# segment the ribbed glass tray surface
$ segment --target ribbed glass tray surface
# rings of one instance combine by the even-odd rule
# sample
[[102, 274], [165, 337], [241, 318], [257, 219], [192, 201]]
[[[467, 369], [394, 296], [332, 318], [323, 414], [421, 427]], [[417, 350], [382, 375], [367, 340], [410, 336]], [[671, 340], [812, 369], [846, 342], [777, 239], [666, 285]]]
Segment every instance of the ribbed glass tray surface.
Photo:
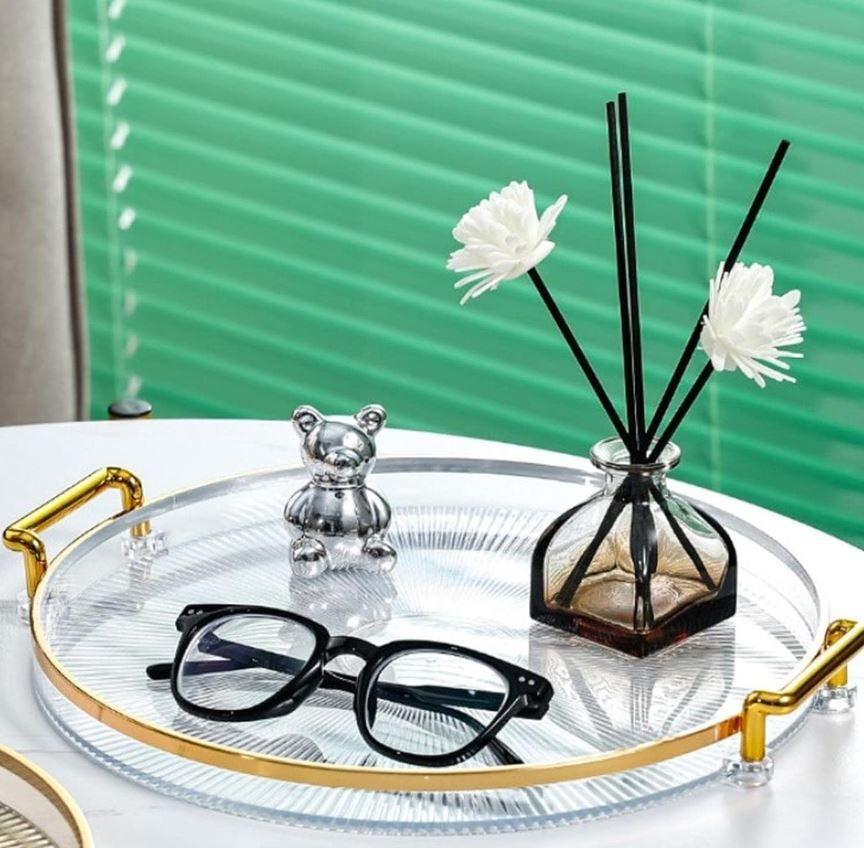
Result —
[[58, 848], [57, 844], [32, 822], [16, 810], [0, 802], [0, 848]]
[[[165, 729], [245, 751], [314, 762], [408, 769], [369, 750], [359, 736], [348, 696], [320, 693], [290, 716], [244, 724], [216, 723], [190, 716], [177, 708], [166, 683], [147, 680], [145, 666], [172, 659], [177, 640], [175, 617], [189, 603], [260, 604], [283, 607], [318, 620], [334, 634], [350, 634], [377, 644], [404, 638], [443, 640], [484, 651], [538, 672], [550, 680], [556, 693], [542, 721], [510, 721], [501, 737], [526, 763], [553, 763], [634, 746], [682, 733], [736, 714], [749, 690], [784, 686], [817, 648], [825, 618], [812, 579], [784, 548], [745, 521], [713, 511], [732, 534], [740, 559], [739, 610], [735, 618], [647, 659], [635, 659], [533, 622], [528, 615], [529, 562], [538, 535], [555, 516], [589, 496], [598, 487], [598, 477], [567, 468], [482, 460], [417, 458], [381, 460], [369, 482], [393, 505], [394, 517], [388, 537], [399, 551], [399, 562], [390, 576], [346, 571], [307, 580], [292, 579], [281, 512], [288, 496], [308, 480], [304, 469], [265, 472], [210, 484], [155, 501], [84, 536], [59, 557], [33, 612], [63, 673], [110, 708]], [[41, 703], [63, 733], [103, 764], [127, 777], [175, 797], [238, 814], [322, 827], [406, 833], [489, 832], [557, 824], [614, 813], [662, 800], [718, 778], [723, 758], [735, 752], [737, 736], [671, 760], [616, 774], [551, 785], [491, 791], [393, 793], [301, 785], [208, 766], [152, 748], [112, 730], [65, 699], [37, 665], [36, 684]], [[123, 555], [121, 542], [142, 518], [150, 519], [153, 534], [164, 534], [164, 550], [135, 562]], [[775, 749], [803, 718], [806, 711], [769, 722], [769, 745]], [[462, 766], [470, 769], [497, 764], [484, 752]]]

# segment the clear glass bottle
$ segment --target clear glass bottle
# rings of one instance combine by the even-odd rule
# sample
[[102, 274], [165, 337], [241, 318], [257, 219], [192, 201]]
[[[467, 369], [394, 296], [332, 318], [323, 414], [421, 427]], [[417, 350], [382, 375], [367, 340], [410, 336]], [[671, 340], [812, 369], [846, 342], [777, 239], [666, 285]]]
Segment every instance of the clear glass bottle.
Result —
[[590, 460], [606, 474], [603, 490], [557, 518], [543, 533], [534, 551], [532, 565], [531, 614], [534, 619], [637, 656], [645, 656], [734, 615], [736, 605], [736, 556], [730, 537], [714, 519], [668, 489], [665, 475], [680, 461], [680, 449], [670, 443], [654, 463], [631, 464], [628, 451], [619, 438], [609, 438], [593, 446]]

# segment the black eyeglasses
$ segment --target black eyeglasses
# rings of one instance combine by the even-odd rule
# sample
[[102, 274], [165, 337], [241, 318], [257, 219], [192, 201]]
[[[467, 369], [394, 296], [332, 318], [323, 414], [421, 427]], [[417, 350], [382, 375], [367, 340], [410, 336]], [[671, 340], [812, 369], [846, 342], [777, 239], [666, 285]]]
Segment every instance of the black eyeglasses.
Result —
[[[191, 714], [214, 721], [250, 721], [288, 715], [319, 688], [353, 693], [353, 707], [361, 737], [375, 751], [398, 761], [423, 766], [440, 767], [459, 764], [487, 746], [502, 764], [517, 764], [523, 761], [496, 736], [511, 718], [541, 719], [547, 711], [554, 690], [548, 681], [532, 672], [472, 649], [434, 641], [404, 640], [378, 646], [351, 636], [331, 636], [325, 627], [301, 615], [264, 606], [188, 605], [175, 622], [181, 634], [173, 663], [153, 664], [146, 669], [151, 680], [170, 679], [172, 695], [180, 707]], [[366, 662], [357, 677], [324, 669], [334, 658], [348, 655], [357, 656]]]

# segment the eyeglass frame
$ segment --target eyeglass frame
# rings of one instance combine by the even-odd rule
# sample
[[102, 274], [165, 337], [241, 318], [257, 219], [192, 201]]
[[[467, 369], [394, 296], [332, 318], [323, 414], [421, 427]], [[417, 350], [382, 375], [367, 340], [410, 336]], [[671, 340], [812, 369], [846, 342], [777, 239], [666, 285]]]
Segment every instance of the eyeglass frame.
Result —
[[[524, 762], [496, 736], [512, 718], [541, 719], [547, 712], [554, 692], [551, 683], [540, 675], [488, 654], [451, 643], [426, 640], [397, 640], [380, 646], [349, 635], [333, 636], [325, 626], [300, 614], [277, 608], [256, 605], [190, 604], [183, 609], [174, 624], [181, 634], [170, 669], [171, 694], [179, 706], [188, 713], [207, 720], [244, 722], [273, 718], [290, 714], [320, 687], [353, 693], [353, 710], [361, 737], [372, 750], [399, 762], [420, 766], [441, 767], [457, 765], [474, 756], [488, 745], [504, 764], [519, 764]], [[242, 616], [262, 616], [285, 620], [305, 627], [314, 636], [315, 644], [309, 658], [285, 685], [255, 706], [232, 709], [216, 709], [193, 703], [180, 692], [178, 678], [186, 652], [199, 632], [215, 621]], [[370, 726], [370, 702], [381, 672], [396, 656], [418, 652], [432, 652], [460, 656], [489, 666], [501, 676], [507, 687], [503, 694], [445, 687], [415, 686], [382, 682], [392, 697], [383, 699], [406, 702], [466, 721], [470, 726], [479, 725], [479, 720], [456, 709], [453, 705], [483, 709], [482, 696], [500, 697], [501, 703], [492, 719], [475, 738], [456, 750], [443, 754], [416, 754], [400, 750], [375, 739]], [[337, 657], [350, 655], [363, 659], [364, 665], [357, 676], [327, 670], [326, 666]], [[242, 645], [260, 658], [302, 661], [295, 658], [252, 646]], [[157, 663], [147, 667], [147, 675], [154, 680], [165, 679], [169, 671], [169, 664]], [[447, 700], [438, 705], [415, 703], [423, 697], [421, 691]], [[248, 662], [230, 669], [208, 668], [200, 673], [214, 673], [264, 664]], [[286, 670], [264, 666], [282, 673]]]

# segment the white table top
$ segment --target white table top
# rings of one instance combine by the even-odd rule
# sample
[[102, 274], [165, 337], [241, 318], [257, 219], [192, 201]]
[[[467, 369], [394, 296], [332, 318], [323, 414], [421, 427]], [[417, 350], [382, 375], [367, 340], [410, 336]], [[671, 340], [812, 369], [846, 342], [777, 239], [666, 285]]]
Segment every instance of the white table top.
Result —
[[[851, 716], [812, 717], [797, 736], [777, 754], [774, 781], [764, 789], [745, 790], [718, 785], [662, 806], [612, 819], [547, 830], [482, 837], [428, 837], [423, 844], [454, 847], [475, 842], [505, 847], [582, 845], [603, 847], [645, 845], [715, 848], [784, 845], [859, 845], [864, 835], [864, 720]], [[139, 848], [184, 846], [282, 848], [286, 845], [327, 846], [350, 839], [353, 848], [407, 843], [398, 837], [341, 835], [243, 819], [195, 807], [143, 789], [96, 765], [65, 742], [38, 710], [30, 685], [29, 630], [15, 618], [15, 597], [24, 588], [21, 556], [0, 549], [0, 742], [23, 753], [51, 772], [72, 792], [90, 821], [97, 848]], [[4, 526], [96, 468], [111, 464], [129, 468], [141, 477], [150, 496], [234, 473], [295, 463], [298, 443], [289, 423], [253, 421], [154, 421], [0, 427], [0, 453], [3, 475], [0, 491], [0, 526]], [[817, 578], [828, 594], [833, 614], [856, 618], [864, 615], [864, 552], [816, 530], [753, 505], [681, 484], [678, 490], [740, 515], [780, 540]], [[476, 456], [586, 466], [585, 460], [522, 447], [456, 437], [390, 429], [379, 435], [379, 455]], [[99, 498], [45, 534], [50, 553], [103, 517], [112, 508]]]

